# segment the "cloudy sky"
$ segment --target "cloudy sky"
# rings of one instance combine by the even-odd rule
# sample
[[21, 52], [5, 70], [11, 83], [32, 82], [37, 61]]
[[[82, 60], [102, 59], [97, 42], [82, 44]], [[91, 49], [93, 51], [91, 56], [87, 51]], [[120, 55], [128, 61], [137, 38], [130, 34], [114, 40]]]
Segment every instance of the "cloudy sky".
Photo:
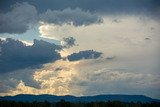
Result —
[[1, 0], [0, 3], [0, 96], [23, 94], [42, 94], [65, 95], [73, 95], [78, 96], [104, 94], [136, 94], [144, 95], [155, 98], [160, 98], [160, 27], [160, 0], [76, 0]]

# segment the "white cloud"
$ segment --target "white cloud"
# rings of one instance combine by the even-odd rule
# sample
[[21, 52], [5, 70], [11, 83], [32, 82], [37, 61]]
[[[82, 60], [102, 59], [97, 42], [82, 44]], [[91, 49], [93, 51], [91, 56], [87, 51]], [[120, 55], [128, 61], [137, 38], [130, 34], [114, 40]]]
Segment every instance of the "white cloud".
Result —
[[[142, 94], [147, 95], [154, 97], [159, 97], [159, 75], [160, 77], [159, 71], [160, 67], [159, 66], [160, 61], [159, 60], [160, 57], [159, 52], [160, 45], [159, 44], [160, 39], [159, 32], [160, 34], [158, 22], [149, 18], [140, 16], [104, 16], [104, 23], [98, 25], [82, 26], [75, 27], [72, 25], [63, 24], [62, 26], [52, 24], [48, 24], [44, 23], [38, 28], [42, 36], [48, 38], [56, 38], [60, 40], [64, 37], [71, 36], [75, 38], [79, 46], [73, 47], [69, 49], [65, 49], [62, 53], [66, 56], [66, 54], [72, 54], [70, 53], [81, 51], [79, 50], [93, 49], [104, 53], [104, 58], [110, 56], [115, 56], [114, 60], [109, 60], [105, 59], [88, 62], [80, 62], [77, 69], [79, 72], [78, 74], [79, 76], [73, 79], [76, 79], [69, 84], [73, 84], [78, 87], [82, 86], [84, 90], [82, 94], [87, 94], [112, 93]], [[93, 74], [100, 71], [103, 71], [101, 76], [100, 74]], [[119, 23], [114, 22], [115, 19], [119, 20]], [[99, 75], [96, 77], [95, 75]]]
[[[52, 38], [60, 40], [64, 37], [66, 37], [70, 36], [74, 37], [79, 45], [78, 47], [74, 47], [67, 50], [71, 53], [73, 52], [77, 52], [81, 50], [92, 49], [99, 51], [112, 56], [124, 55], [129, 54], [133, 55], [134, 54], [138, 54], [134, 52], [137, 51], [143, 54], [143, 52], [148, 53], [148, 51], [156, 51], [159, 45], [159, 29], [158, 31], [159, 26], [157, 22], [148, 18], [146, 18], [139, 16], [122, 16], [118, 17], [114, 16], [106, 16], [102, 19], [104, 19], [104, 23], [100, 24], [96, 24], [88, 26], [80, 26], [76, 27], [72, 25], [63, 24], [62, 26], [58, 25], [44, 23], [39, 27], [39, 31], [42, 37], [48, 38]], [[117, 17], [121, 22], [117, 23], [113, 22]], [[145, 40], [145, 38], [150, 38], [150, 40]], [[155, 28], [152, 31], [151, 28]]]

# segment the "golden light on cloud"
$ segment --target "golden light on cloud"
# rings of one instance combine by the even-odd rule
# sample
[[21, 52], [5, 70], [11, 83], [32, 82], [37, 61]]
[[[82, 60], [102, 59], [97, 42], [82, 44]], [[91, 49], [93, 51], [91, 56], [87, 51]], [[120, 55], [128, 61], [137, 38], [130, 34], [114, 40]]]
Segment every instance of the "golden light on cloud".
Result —
[[42, 69], [36, 70], [34, 74], [33, 73], [33, 78], [36, 82], [40, 84], [40, 88], [30, 87], [32, 86], [27, 86], [23, 80], [20, 80], [19, 83], [14, 90], [11, 90], [8, 94], [8, 95], [12, 95], [23, 94], [23, 93], [28, 94], [46, 94], [63, 95], [68, 95], [73, 93], [78, 94], [80, 94], [80, 90], [76, 89], [72, 89], [72, 87], [70, 87], [70, 83], [72, 82], [72, 78], [74, 78], [77, 74], [77, 70], [75, 68], [78, 63], [79, 63], [78, 61], [74, 62], [71, 62], [60, 60], [54, 63], [46, 64]]
[[[32, 86], [27, 84], [24, 80], [20, 80], [15, 89], [9, 90], [11, 91], [7, 93], [7, 95], [28, 94], [37, 94], [35, 95], [42, 94], [63, 95], [74, 95], [79, 96], [92, 94], [93, 95], [100, 93], [115, 92], [112, 89], [118, 90], [119, 88], [116, 87], [122, 87], [124, 88], [129, 85], [132, 90], [133, 86], [140, 87], [157, 86], [160, 84], [157, 80], [159, 77], [149, 73], [144, 74], [140, 72], [134, 72], [127, 69], [128, 71], [124, 69], [115, 69], [115, 65], [117, 67], [123, 67], [123, 62], [121, 65], [119, 62], [111, 61], [103, 59], [92, 59], [90, 60], [83, 60], [70, 62], [66, 60], [59, 60], [53, 63], [45, 64], [43, 68], [36, 70], [35, 71], [32, 76], [34, 81], [34, 82], [38, 83], [40, 87], [38, 88]], [[121, 83], [121, 86], [118, 86], [114, 87], [117, 83]], [[123, 81], [128, 81], [127, 83], [123, 84], [125, 82]]]
[[49, 89], [53, 91], [49, 92], [51, 94], [62, 95], [71, 94], [71, 90], [72, 91], [69, 86], [70, 82], [71, 82], [73, 77], [75, 76], [77, 72], [75, 68], [75, 67], [78, 62], [71, 62], [60, 60], [50, 64], [45, 65], [43, 69], [41, 70], [36, 71], [34, 75], [33, 76], [35, 81], [39, 82], [40, 84], [41, 89]]

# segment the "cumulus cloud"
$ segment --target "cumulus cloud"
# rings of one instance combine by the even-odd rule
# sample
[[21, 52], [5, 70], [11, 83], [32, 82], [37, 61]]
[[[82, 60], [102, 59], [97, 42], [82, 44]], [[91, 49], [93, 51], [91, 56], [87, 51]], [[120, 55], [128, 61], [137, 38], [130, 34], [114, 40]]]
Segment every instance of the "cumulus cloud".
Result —
[[89, 25], [95, 23], [101, 23], [102, 21], [102, 19], [98, 16], [96, 14], [92, 14], [88, 11], [83, 11], [83, 10], [79, 8], [73, 9], [72, 9], [69, 8], [65, 9], [61, 11], [57, 10], [53, 10], [53, 11], [49, 9], [44, 13], [40, 15], [40, 18], [42, 22], [52, 23], [54, 24], [61, 25], [66, 23], [68, 24], [72, 24], [76, 26], [87, 25]]
[[73, 53], [73, 54], [67, 56], [67, 59], [70, 61], [75, 61], [83, 59], [94, 59], [98, 58], [103, 54], [101, 52], [97, 52], [92, 50], [84, 50], [86, 51], [81, 51], [77, 53]]
[[25, 2], [23, 3], [18, 3], [14, 5], [13, 6], [12, 10], [6, 13], [0, 13], [0, 33], [22, 33], [26, 32], [29, 28], [30, 25], [31, 27], [33, 23], [35, 23], [37, 16], [37, 12], [36, 8], [32, 5], [29, 4]]
[[57, 60], [61, 58], [60, 54], [55, 50], [61, 50], [60, 46], [46, 42], [42, 40], [34, 40], [34, 41], [33, 45], [29, 46], [27, 46], [20, 41], [11, 39], [12, 38], [8, 38], [5, 40], [1, 40], [0, 43], [1, 50], [0, 61], [0, 73], [8, 72], [11, 71], [28, 67], [32, 67], [35, 66], [49, 62]]

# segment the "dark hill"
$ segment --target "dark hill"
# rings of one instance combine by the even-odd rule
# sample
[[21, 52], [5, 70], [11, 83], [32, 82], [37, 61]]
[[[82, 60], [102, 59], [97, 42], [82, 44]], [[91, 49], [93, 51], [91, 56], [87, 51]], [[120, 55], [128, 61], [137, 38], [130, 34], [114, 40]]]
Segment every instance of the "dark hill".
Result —
[[68, 95], [64, 96], [46, 95], [48, 94], [38, 95], [22, 94], [18, 94], [20, 95], [12, 96], [8, 96], [0, 97], [0, 100], [18, 101], [27, 102], [31, 102], [36, 101], [41, 102], [45, 101], [52, 102], [57, 102], [63, 99], [66, 101], [73, 102], [80, 102], [78, 101], [82, 102], [103, 101], [113, 101], [130, 102], [151, 102], [155, 101], [156, 102], [160, 102], [160, 100], [156, 99], [153, 99], [149, 97], [147, 97], [143, 95], [103, 95], [89, 96], [85, 96], [77, 97]]

